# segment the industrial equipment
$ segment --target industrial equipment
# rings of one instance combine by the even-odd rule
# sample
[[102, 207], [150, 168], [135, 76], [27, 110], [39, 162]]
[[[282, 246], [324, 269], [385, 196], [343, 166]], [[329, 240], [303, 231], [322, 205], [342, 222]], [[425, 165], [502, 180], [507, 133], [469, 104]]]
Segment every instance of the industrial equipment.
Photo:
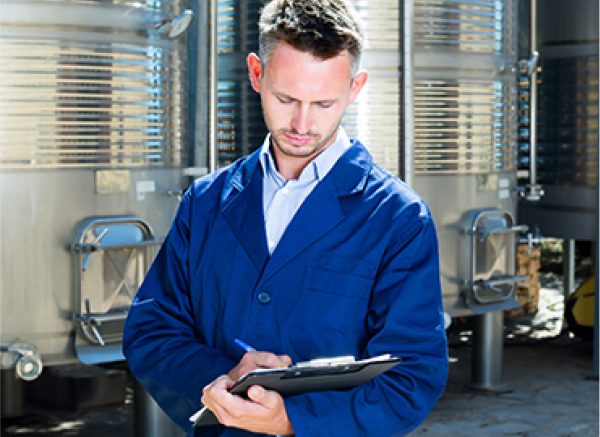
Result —
[[2, 1], [0, 8], [0, 218], [0, 285], [1, 301], [0, 332], [2, 380], [2, 417], [19, 414], [22, 386], [13, 374], [25, 381], [35, 379], [44, 367], [74, 363], [97, 363], [121, 360], [121, 332], [128, 308], [178, 205], [178, 195], [187, 183], [182, 170], [187, 164], [187, 58], [184, 41], [173, 37], [179, 36], [192, 18], [184, 0], [139, 2], [126, 0], [48, 1]]
[[[247, 81], [246, 54], [258, 50], [258, 19], [263, 0], [152, 1], [114, 0], [0, 0], [0, 352], [2, 416], [19, 415], [24, 381], [34, 380], [46, 366], [121, 361], [121, 333], [128, 308], [155, 252], [167, 232], [188, 175], [198, 176], [203, 172], [185, 170], [190, 165], [203, 165], [213, 171], [260, 147], [266, 133], [259, 98]], [[502, 390], [502, 311], [516, 306], [515, 284], [528, 278], [515, 274], [515, 237], [536, 227], [544, 235], [570, 239], [597, 239], [598, 139], [598, 1], [545, 1], [543, 10], [532, 0], [520, 4], [515, 0], [354, 0], [367, 37], [361, 65], [369, 71], [369, 81], [342, 121], [350, 137], [358, 137], [369, 147], [377, 162], [415, 188], [431, 207], [439, 235], [441, 280], [447, 317], [475, 317], [472, 386], [485, 390]], [[172, 435], [147, 393], [136, 389], [136, 415], [155, 414], [140, 427], [142, 435]], [[189, 52], [181, 38], [193, 16], [188, 6], [199, 12]], [[519, 53], [516, 36], [528, 42]], [[518, 34], [519, 23], [531, 24]]]

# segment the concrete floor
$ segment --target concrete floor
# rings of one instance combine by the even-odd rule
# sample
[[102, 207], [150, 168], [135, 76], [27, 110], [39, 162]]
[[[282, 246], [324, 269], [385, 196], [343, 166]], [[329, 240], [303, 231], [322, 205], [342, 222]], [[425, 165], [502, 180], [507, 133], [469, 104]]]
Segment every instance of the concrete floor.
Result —
[[451, 436], [455, 437], [514, 436], [530, 437], [537, 436], [582, 437], [599, 437], [598, 380], [592, 378], [592, 345], [563, 336], [554, 340], [538, 340], [536, 344], [506, 345], [504, 352], [504, 381], [513, 391], [498, 395], [475, 393], [465, 388], [470, 379], [470, 347], [451, 348], [450, 355], [455, 362], [451, 365], [449, 381], [446, 391], [428, 418], [411, 436]]
[[470, 379], [470, 363], [469, 330], [449, 329], [449, 336], [451, 365], [448, 385], [442, 397], [426, 421], [410, 436], [452, 436], [460, 437], [511, 436], [532, 437], [536, 436], [585, 437], [599, 437], [599, 402], [598, 379], [593, 376], [593, 344], [575, 338], [564, 330], [562, 277], [545, 273], [541, 278], [543, 287], [540, 292], [537, 312], [534, 317], [508, 320], [505, 325], [504, 381], [513, 391], [499, 395], [477, 393], [468, 390], [466, 386]]
[[[410, 437], [460, 437], [511, 436], [532, 437], [536, 436], [599, 437], [599, 403], [598, 380], [592, 377], [592, 345], [571, 337], [568, 333], [562, 331], [562, 296], [560, 290], [544, 290], [540, 298], [540, 309], [535, 318], [507, 326], [506, 341], [504, 352], [504, 382], [512, 388], [513, 392], [495, 395], [475, 393], [465, 387], [470, 378], [470, 359], [469, 334], [458, 329], [450, 332], [450, 375], [447, 389], [427, 420], [412, 433]], [[70, 436], [75, 437], [134, 437], [132, 414], [131, 395], [123, 405], [76, 413], [35, 409], [25, 418], [3, 422], [1, 435], [8, 437]]]

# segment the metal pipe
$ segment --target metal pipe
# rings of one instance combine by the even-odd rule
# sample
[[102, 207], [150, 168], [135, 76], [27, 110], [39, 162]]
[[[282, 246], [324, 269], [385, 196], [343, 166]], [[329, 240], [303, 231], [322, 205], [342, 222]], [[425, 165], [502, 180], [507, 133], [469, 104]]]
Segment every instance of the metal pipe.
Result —
[[472, 389], [481, 391], [496, 392], [505, 392], [510, 390], [502, 381], [503, 353], [503, 311], [495, 311], [486, 313], [476, 317], [476, 321], [473, 332], [472, 357], [471, 382], [467, 385]]
[[530, 86], [529, 95], [530, 99], [529, 104], [529, 185], [525, 194], [525, 198], [530, 201], [539, 201], [544, 194], [542, 187], [538, 183], [537, 150], [537, 105], [538, 101], [537, 74], [538, 61], [537, 38], [537, 0], [530, 0], [530, 45], [531, 57], [529, 61], [529, 80]]
[[[537, 185], [537, 150], [536, 146], [537, 142], [537, 102], [538, 98], [537, 87], [537, 64], [530, 75], [530, 108], [529, 127], [530, 139], [529, 143], [530, 161], [530, 184], [532, 187]], [[531, 4], [530, 27], [530, 49], [531, 53], [535, 53], [537, 50], [537, 0], [530, 0]]]
[[[599, 274], [600, 270], [600, 209], [597, 207], [597, 224], [598, 222], [597, 235], [595, 245], [595, 291], [594, 320], [593, 343], [593, 376], [597, 378], [600, 377], [600, 362], [599, 358], [600, 338], [599, 332], [600, 316], [600, 304], [599, 306], [600, 298], [600, 294], [599, 290], [600, 286]], [[598, 203], [600, 206], [600, 195], [599, 193]], [[600, 186], [598, 190], [600, 194]]]
[[[595, 251], [595, 289], [594, 312], [593, 351], [593, 374], [596, 378], [600, 377], [600, 359], [599, 355], [600, 341], [600, 333], [599, 329], [600, 321], [600, 153], [597, 153], [597, 162], [596, 167], [597, 171], [596, 180], [596, 228]], [[600, 113], [598, 116], [598, 121], [600, 124]], [[600, 83], [597, 91], [600, 92]]]
[[209, 40], [209, 108], [209, 139], [208, 156], [209, 172], [214, 172], [217, 168], [217, 160], [218, 156], [217, 143], [217, 114], [218, 82], [217, 35], [218, 24], [217, 19], [217, 0], [210, 0], [209, 5], [209, 27], [210, 31]]
[[413, 181], [413, 133], [414, 129], [413, 122], [414, 117], [413, 110], [413, 97], [414, 77], [413, 64], [414, 60], [413, 55], [413, 15], [414, 7], [413, 0], [404, 0], [403, 19], [403, 68], [404, 106], [403, 110], [404, 120], [404, 143], [403, 148], [404, 152], [403, 161], [400, 170], [401, 175], [403, 179], [408, 185], [412, 185]]
[[596, 230], [595, 253], [595, 281], [594, 320], [593, 367], [593, 374], [597, 379], [600, 375], [600, 357], [599, 359], [600, 337], [599, 327], [600, 321], [600, 290], [599, 292], [600, 284], [600, 154], [597, 154], [598, 158], [597, 166], [598, 172], [596, 180], [596, 188], [597, 192], [596, 203]]

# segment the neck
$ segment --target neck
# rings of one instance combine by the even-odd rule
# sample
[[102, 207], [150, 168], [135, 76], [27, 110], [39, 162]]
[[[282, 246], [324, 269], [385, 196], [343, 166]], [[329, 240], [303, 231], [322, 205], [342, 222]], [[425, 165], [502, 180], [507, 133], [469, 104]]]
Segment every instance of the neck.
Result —
[[270, 147], [278, 172], [284, 177], [286, 181], [293, 180], [297, 180], [306, 166], [328, 147], [335, 142], [339, 128], [339, 123], [338, 126], [327, 138], [325, 145], [320, 148], [311, 155], [304, 157], [293, 156], [285, 155], [280, 149], [280, 148], [273, 144], [275, 140], [271, 137], [271, 143]]
[[286, 181], [298, 179], [304, 169], [323, 149], [320, 150], [316, 153], [308, 157], [300, 157], [286, 156], [276, 147], [272, 147], [271, 149], [277, 170]]

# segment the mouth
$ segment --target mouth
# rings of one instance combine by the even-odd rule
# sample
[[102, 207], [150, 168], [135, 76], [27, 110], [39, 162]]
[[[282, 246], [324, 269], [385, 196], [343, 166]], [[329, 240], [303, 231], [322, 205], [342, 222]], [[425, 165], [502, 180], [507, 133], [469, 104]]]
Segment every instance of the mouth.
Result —
[[284, 136], [287, 142], [293, 145], [298, 146], [304, 146], [310, 143], [312, 139], [312, 137], [308, 135], [297, 135], [289, 133], [284, 133]]

